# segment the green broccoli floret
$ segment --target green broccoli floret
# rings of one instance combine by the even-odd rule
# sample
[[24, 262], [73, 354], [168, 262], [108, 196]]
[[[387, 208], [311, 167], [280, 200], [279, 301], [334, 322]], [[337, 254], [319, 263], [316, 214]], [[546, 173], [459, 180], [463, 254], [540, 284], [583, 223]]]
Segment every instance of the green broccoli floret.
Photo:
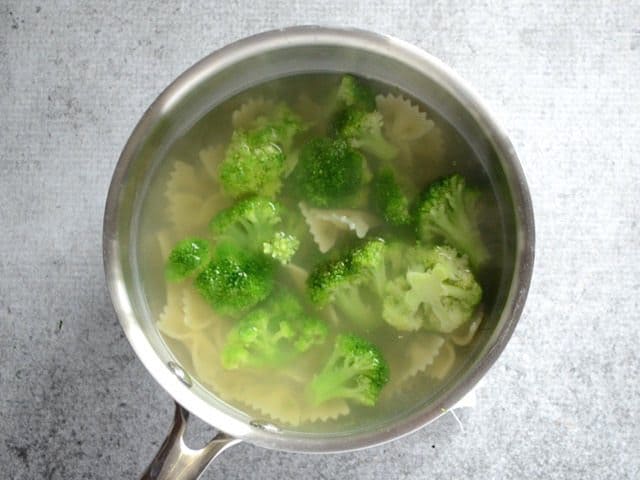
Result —
[[252, 197], [238, 201], [233, 205], [217, 213], [209, 223], [209, 229], [217, 240], [230, 242], [241, 247], [253, 249], [261, 246], [263, 242], [271, 239], [277, 230], [276, 226], [282, 222], [281, 207], [278, 202], [262, 197]]
[[397, 148], [385, 139], [382, 132], [383, 119], [380, 113], [376, 111], [369, 112], [352, 107], [347, 107], [337, 112], [334, 116], [331, 123], [330, 131], [333, 136], [346, 139], [352, 147], [359, 149], [380, 159], [386, 161], [393, 159], [398, 153]]
[[283, 176], [288, 164], [285, 158], [289, 153], [295, 135], [304, 130], [301, 120], [284, 105], [279, 105], [271, 115], [258, 117], [254, 122], [254, 126], [249, 131], [239, 130], [234, 131], [219, 170], [220, 181], [225, 191], [234, 198], [249, 194], [257, 194], [265, 196], [273, 196], [280, 191]]
[[332, 302], [344, 318], [363, 328], [373, 328], [378, 326], [378, 316], [376, 312], [376, 300], [380, 297], [382, 285], [385, 281], [384, 266], [385, 242], [380, 239], [374, 239], [345, 253], [336, 259], [327, 261], [316, 266], [307, 279], [307, 289], [310, 300], [315, 305], [320, 308]]
[[478, 224], [479, 193], [467, 186], [464, 178], [457, 174], [444, 178], [430, 185], [424, 193], [417, 207], [416, 225], [419, 238], [428, 243], [444, 241], [467, 255], [474, 267], [481, 267], [489, 258], [489, 253], [482, 239]]
[[260, 197], [251, 197], [240, 201], [215, 215], [209, 224], [209, 229], [218, 241], [229, 242], [237, 246], [252, 250], [260, 251], [284, 264], [288, 263], [298, 249], [300, 242], [295, 236], [281, 230], [283, 226], [283, 208], [278, 202]]
[[351, 75], [343, 75], [336, 95], [339, 108], [352, 107], [368, 112], [373, 111], [376, 106], [375, 97], [371, 89], [366, 86], [358, 79]]
[[313, 404], [317, 405], [329, 400], [338, 398], [350, 400], [366, 406], [375, 406], [381, 391], [389, 379], [389, 369], [386, 361], [377, 347], [366, 340], [353, 334], [342, 334], [337, 336], [334, 348], [327, 362], [320, 373], [315, 375], [308, 388], [307, 392]]
[[294, 236], [280, 231], [275, 233], [272, 239], [263, 243], [263, 253], [278, 261], [284, 265], [288, 264], [300, 246], [300, 241]]
[[260, 368], [281, 365], [293, 359], [299, 354], [307, 351], [315, 345], [322, 344], [326, 339], [328, 331], [326, 324], [320, 320], [307, 315], [296, 298], [289, 294], [280, 294], [268, 301], [264, 306], [252, 311], [239, 321], [230, 332], [227, 337], [222, 353], [222, 366], [227, 369], [234, 369], [243, 367]]
[[220, 181], [224, 189], [230, 196], [237, 197], [248, 194], [258, 194], [268, 196], [272, 196], [279, 192], [281, 185], [281, 176], [285, 167], [285, 154], [277, 143], [277, 131], [271, 127], [265, 127], [257, 130], [247, 132], [238, 130], [233, 133], [223, 161], [220, 166]]
[[255, 253], [230, 244], [219, 244], [215, 251], [213, 259], [195, 279], [195, 287], [207, 302], [219, 313], [233, 315], [237, 315], [251, 308], [270, 294], [273, 288], [273, 262], [267, 257], [261, 253]]
[[363, 183], [364, 167], [364, 157], [358, 152], [350, 147], [346, 141], [340, 139], [316, 138], [305, 144], [300, 153], [298, 164], [293, 175], [295, 186], [303, 198], [313, 205], [324, 207], [343, 203], [350, 198], [356, 197]]
[[419, 246], [408, 250], [405, 256], [411, 260], [406, 275], [401, 275], [386, 284], [383, 306], [383, 317], [386, 322], [400, 330], [416, 330], [422, 327], [428, 330], [444, 333], [449, 333], [468, 321], [482, 298], [482, 291], [469, 268], [467, 257], [459, 254], [454, 248], [447, 246], [424, 247]]
[[410, 212], [410, 203], [409, 199], [398, 182], [392, 169], [387, 167], [380, 170], [373, 180], [372, 185], [372, 194], [374, 206], [386, 222], [392, 225], [398, 226], [411, 224], [412, 216]]
[[165, 276], [169, 281], [176, 282], [180, 281], [200, 271], [206, 265], [209, 260], [211, 255], [209, 242], [203, 239], [193, 237], [185, 239], [176, 244], [170, 253], [165, 268]]
[[279, 103], [274, 110], [267, 115], [257, 117], [254, 122], [255, 127], [260, 128], [273, 128], [278, 145], [281, 147], [285, 154], [289, 153], [296, 135], [306, 130], [307, 126], [303, 124], [302, 119], [296, 114], [284, 103]]
[[423, 324], [423, 318], [409, 304], [406, 300], [406, 294], [411, 287], [407, 280], [405, 275], [401, 275], [388, 282], [385, 288], [382, 311], [383, 317], [386, 322], [401, 331], [414, 331], [420, 329]]

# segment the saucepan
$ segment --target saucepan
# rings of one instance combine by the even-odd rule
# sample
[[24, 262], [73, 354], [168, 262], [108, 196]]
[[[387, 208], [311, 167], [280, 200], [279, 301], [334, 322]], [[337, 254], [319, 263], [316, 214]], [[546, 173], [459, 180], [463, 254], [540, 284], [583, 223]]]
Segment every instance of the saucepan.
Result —
[[[344, 452], [373, 446], [399, 438], [427, 425], [460, 400], [481, 379], [504, 349], [522, 312], [532, 273], [534, 253], [534, 226], [532, 206], [525, 178], [512, 144], [479, 98], [467, 84], [445, 64], [416, 47], [395, 38], [360, 30], [305, 26], [267, 32], [238, 41], [215, 52], [188, 69], [159, 96], [142, 117], [126, 144], [114, 172], [106, 203], [103, 237], [103, 252], [108, 287], [119, 320], [136, 354], [149, 372], [177, 403], [174, 423], [169, 435], [143, 477], [147, 479], [196, 479], [219, 453], [237, 442], [244, 441], [263, 447], [294, 452]], [[261, 418], [255, 418], [219, 399], [190, 376], [163, 340], [147, 307], [137, 268], [140, 205], [145, 195], [150, 177], [171, 144], [183, 133], [184, 125], [191, 125], [224, 100], [252, 86], [277, 78], [312, 72], [350, 72], [397, 87], [426, 102], [463, 135], [486, 171], [497, 199], [503, 228], [502, 273], [495, 304], [486, 314], [482, 334], [476, 340], [467, 360], [434, 395], [387, 419], [336, 431], [327, 430], [312, 432], [290, 429]], [[204, 449], [194, 451], [186, 446], [183, 438], [189, 411], [221, 432]]]

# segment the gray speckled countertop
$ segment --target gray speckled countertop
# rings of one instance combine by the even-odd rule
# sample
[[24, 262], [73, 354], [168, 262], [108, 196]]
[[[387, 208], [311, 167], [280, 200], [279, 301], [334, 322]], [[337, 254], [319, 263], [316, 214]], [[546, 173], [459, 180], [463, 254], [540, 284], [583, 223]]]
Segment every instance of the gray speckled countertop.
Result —
[[[529, 300], [514, 337], [478, 392], [478, 406], [459, 412], [463, 429], [448, 415], [414, 435], [376, 449], [337, 456], [306, 456], [269, 451], [244, 444], [230, 449], [203, 477], [208, 479], [351, 478], [361, 479], [542, 478], [639, 479], [640, 475], [640, 109], [640, 3], [632, 1], [499, 2], [495, 1], [304, 2], [279, 0], [111, 2], [7, 0], [0, 2], [0, 403], [0, 479], [136, 479], [162, 441], [171, 418], [172, 400], [149, 376], [134, 355], [114, 315], [104, 284], [101, 254], [101, 220], [108, 183], [120, 151], [139, 117], [161, 89], [183, 70], [210, 51], [248, 34], [285, 25], [310, 23], [349, 24], [393, 34], [418, 45], [447, 62], [476, 87], [509, 131], [530, 182], [537, 222], [537, 260]], [[197, 425], [196, 437], [211, 434], [203, 425]]]

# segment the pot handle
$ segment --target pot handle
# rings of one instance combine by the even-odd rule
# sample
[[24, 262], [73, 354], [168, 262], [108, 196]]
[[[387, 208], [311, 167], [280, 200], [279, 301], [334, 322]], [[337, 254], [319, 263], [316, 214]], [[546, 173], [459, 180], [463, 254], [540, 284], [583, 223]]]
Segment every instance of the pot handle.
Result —
[[176, 404], [173, 426], [150, 465], [142, 475], [139, 480], [197, 480], [212, 461], [224, 450], [242, 441], [220, 432], [203, 448], [199, 450], [193, 450], [186, 446], [184, 437], [190, 413], [177, 403]]

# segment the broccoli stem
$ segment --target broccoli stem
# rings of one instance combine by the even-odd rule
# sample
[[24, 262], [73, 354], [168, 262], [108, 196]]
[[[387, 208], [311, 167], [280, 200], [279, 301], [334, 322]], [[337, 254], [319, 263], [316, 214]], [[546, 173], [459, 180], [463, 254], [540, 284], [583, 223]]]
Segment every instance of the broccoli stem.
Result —
[[384, 161], [390, 161], [398, 154], [397, 148], [386, 140], [381, 136], [370, 136], [359, 140], [357, 147], [374, 156]]
[[[312, 402], [317, 405], [334, 398], [338, 398], [353, 397], [353, 393], [347, 388], [345, 388], [345, 384], [357, 374], [352, 369], [346, 368], [334, 369], [331, 367], [324, 370], [316, 376], [310, 386], [310, 390], [312, 394]], [[333, 366], [333, 362], [328, 362]]]
[[477, 228], [469, 222], [466, 212], [455, 209], [455, 218], [451, 219], [447, 217], [441, 219], [438, 223], [438, 225], [442, 231], [442, 236], [449, 239], [452, 245], [459, 250], [466, 253], [471, 263], [474, 267], [478, 267], [484, 264], [489, 258], [489, 253], [483, 241]]
[[355, 324], [364, 329], [370, 329], [376, 327], [378, 322], [373, 312], [372, 306], [363, 299], [359, 286], [346, 288], [336, 293], [335, 302], [336, 307]]

